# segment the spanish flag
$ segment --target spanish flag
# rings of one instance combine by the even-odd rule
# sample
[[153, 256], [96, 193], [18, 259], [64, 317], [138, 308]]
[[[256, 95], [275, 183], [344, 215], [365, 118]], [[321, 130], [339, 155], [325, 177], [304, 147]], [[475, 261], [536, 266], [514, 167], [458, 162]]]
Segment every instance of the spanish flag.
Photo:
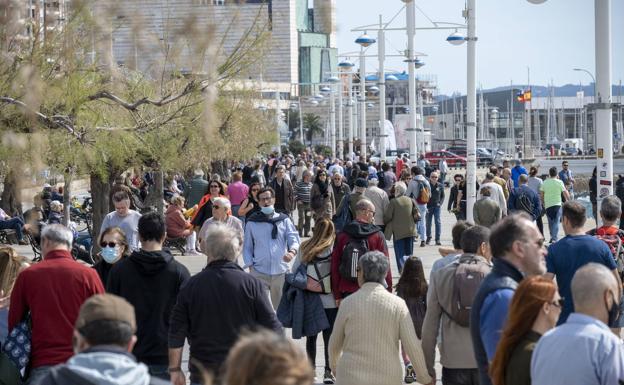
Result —
[[531, 90], [526, 90], [528, 91], [523, 91], [518, 93], [517, 96], [517, 101], [520, 102], [527, 102], [531, 101]]

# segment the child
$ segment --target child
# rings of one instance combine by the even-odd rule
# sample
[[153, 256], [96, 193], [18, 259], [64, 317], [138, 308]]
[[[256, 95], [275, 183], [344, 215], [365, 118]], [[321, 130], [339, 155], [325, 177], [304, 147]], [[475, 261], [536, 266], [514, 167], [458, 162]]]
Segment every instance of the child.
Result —
[[[398, 296], [404, 299], [409, 309], [416, 333], [419, 339], [421, 339], [422, 328], [426, 310], [426, 301], [428, 286], [425, 276], [422, 260], [418, 257], [412, 256], [406, 260], [402, 273], [396, 286], [396, 291]], [[415, 374], [414, 369], [409, 359], [402, 349], [402, 353], [405, 366], [405, 383], [411, 383], [415, 381]]]

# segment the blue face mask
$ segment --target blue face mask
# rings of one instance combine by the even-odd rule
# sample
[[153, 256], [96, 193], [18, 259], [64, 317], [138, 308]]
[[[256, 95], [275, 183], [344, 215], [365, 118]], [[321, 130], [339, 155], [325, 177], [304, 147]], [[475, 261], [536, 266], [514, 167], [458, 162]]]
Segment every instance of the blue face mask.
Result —
[[274, 207], [272, 206], [264, 206], [266, 207], [261, 207], [261, 212], [266, 215], [272, 215], [274, 212]]
[[101, 255], [104, 261], [110, 264], [112, 264], [118, 260], [119, 258], [118, 251], [119, 253], [119, 248], [117, 247], [111, 247], [105, 246], [107, 247], [102, 248], [100, 255]]

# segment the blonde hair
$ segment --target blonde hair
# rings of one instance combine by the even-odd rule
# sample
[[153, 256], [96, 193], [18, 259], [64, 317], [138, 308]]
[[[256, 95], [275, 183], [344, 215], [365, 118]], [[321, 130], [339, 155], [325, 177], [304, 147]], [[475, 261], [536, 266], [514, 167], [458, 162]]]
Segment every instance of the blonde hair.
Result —
[[302, 262], [307, 263], [311, 261], [328, 248], [332, 247], [335, 239], [335, 234], [333, 222], [325, 217], [316, 222], [314, 229], [312, 238], [302, 243], [300, 250]]
[[254, 333], [243, 335], [229, 352], [225, 365], [224, 383], [228, 385], [312, 385], [314, 381], [314, 371], [305, 352], [291, 340], [267, 330], [263, 330]]
[[2, 247], [0, 250], [0, 289], [4, 292], [4, 296], [10, 295], [16, 280], [17, 276], [22, 268], [26, 266], [27, 260], [24, 256], [19, 256], [13, 248], [9, 247]]
[[185, 199], [185, 198], [179, 195], [176, 195], [171, 198], [171, 203], [180, 207], [184, 207]]

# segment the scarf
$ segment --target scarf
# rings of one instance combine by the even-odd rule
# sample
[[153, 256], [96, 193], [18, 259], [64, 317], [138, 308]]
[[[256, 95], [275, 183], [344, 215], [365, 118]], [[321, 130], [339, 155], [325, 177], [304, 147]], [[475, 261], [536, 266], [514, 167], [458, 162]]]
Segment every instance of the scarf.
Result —
[[261, 212], [254, 212], [247, 220], [248, 222], [269, 223], [273, 226], [271, 235], [273, 240], [277, 238], [277, 224], [282, 221], [289, 217], [285, 214], [281, 213], [276, 217], [269, 217]]

